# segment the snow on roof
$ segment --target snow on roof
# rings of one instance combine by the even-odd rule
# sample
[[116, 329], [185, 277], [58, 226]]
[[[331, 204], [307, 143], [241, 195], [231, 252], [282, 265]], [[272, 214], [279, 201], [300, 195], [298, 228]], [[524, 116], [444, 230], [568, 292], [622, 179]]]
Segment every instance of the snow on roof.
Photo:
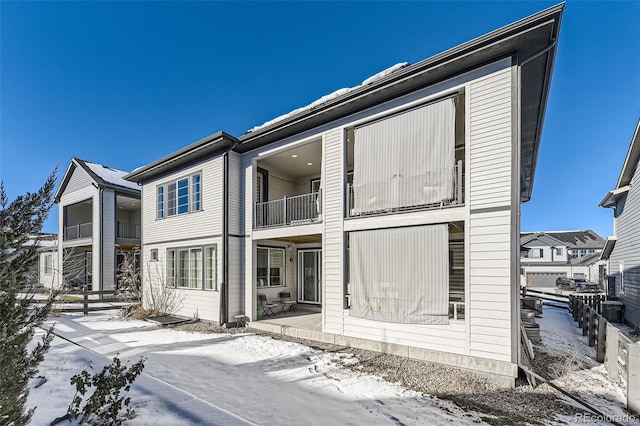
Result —
[[263, 125], [255, 126], [246, 132], [252, 132], [268, 126], [297, 114], [303, 111], [311, 109], [331, 100], [339, 97], [356, 89], [373, 83], [400, 69], [407, 67], [410, 63], [404, 62], [402, 63], [398, 63], [362, 81], [362, 83], [356, 86], [349, 88], [342, 88], [324, 96], [303, 107], [299, 108], [277, 117], [262, 124]]
[[140, 189], [136, 183], [125, 180], [122, 178], [129, 173], [124, 171], [123, 171], [99, 164], [88, 162], [85, 161], [86, 166], [99, 177], [108, 183], [128, 188], [139, 191]]

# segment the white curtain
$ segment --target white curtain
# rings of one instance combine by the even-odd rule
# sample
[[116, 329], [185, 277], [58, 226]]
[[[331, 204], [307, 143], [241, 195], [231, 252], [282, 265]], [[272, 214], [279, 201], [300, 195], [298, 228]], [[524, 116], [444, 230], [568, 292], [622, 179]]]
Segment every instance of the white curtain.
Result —
[[349, 285], [351, 316], [380, 321], [417, 324], [448, 324], [449, 255], [448, 242], [448, 226], [444, 224], [351, 232], [349, 236]]
[[453, 98], [449, 98], [356, 128], [354, 152], [354, 213], [358, 213], [437, 203], [454, 197], [455, 150], [455, 106]]

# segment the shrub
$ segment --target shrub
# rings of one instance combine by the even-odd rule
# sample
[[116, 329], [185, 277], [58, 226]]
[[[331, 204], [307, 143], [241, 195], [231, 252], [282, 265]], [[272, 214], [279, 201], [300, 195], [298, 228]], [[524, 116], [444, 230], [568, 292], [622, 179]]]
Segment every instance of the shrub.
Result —
[[[75, 386], [76, 391], [67, 412], [70, 418], [80, 420], [81, 424], [91, 423], [114, 425], [121, 425], [125, 419], [133, 418], [136, 414], [130, 407], [131, 398], [127, 396], [132, 384], [143, 371], [145, 358], [141, 359], [130, 367], [125, 364], [116, 356], [110, 364], [104, 366], [101, 372], [91, 375], [86, 369], [71, 378], [71, 384]], [[93, 393], [85, 399], [85, 395], [93, 387]], [[123, 408], [126, 412], [121, 415]], [[87, 369], [92, 368], [91, 363]]]

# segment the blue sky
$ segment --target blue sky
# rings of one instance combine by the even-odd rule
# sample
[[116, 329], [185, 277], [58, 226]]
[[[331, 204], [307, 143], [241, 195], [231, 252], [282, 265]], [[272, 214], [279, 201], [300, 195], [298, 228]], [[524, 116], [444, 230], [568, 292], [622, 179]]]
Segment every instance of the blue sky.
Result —
[[[250, 128], [310, 102], [341, 87], [349, 87], [398, 62], [417, 62], [555, 4], [548, 2], [96, 2], [0, 2], [0, 175], [10, 197], [37, 189], [57, 163], [61, 177], [72, 156], [129, 171], [220, 130], [239, 136]], [[612, 234], [612, 211], [596, 206], [603, 196], [614, 187], [640, 112], [640, 2], [566, 2], [532, 200], [522, 207], [522, 231], [577, 229], [593, 229], [604, 237]], [[57, 233], [57, 210], [53, 211], [43, 230]]]

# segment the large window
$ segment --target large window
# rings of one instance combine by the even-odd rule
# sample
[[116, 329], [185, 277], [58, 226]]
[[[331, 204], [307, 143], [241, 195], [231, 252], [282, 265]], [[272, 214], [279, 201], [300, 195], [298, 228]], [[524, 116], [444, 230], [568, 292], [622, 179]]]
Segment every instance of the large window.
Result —
[[257, 287], [263, 287], [284, 286], [285, 284], [284, 280], [285, 250], [281, 248], [257, 247]]
[[200, 211], [202, 206], [201, 199], [201, 173], [196, 174], [163, 184], [157, 187], [157, 218], [160, 219], [178, 214], [183, 214], [191, 212]]
[[194, 289], [217, 290], [217, 266], [216, 246], [180, 248], [167, 250], [167, 278], [166, 282], [167, 286], [181, 288]]

